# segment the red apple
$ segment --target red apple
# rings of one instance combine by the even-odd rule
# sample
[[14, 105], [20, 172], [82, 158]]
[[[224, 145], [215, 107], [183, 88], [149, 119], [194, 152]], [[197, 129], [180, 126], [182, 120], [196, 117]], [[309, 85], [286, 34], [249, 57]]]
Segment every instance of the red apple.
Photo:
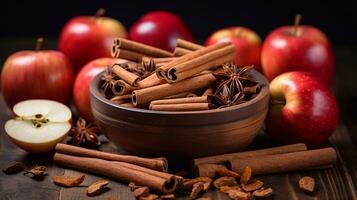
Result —
[[233, 43], [236, 47], [236, 52], [235, 63], [238, 65], [243, 66], [254, 65], [255, 70], [261, 71], [260, 59], [261, 53], [261, 40], [258, 34], [252, 30], [244, 27], [231, 27], [222, 29], [215, 32], [209, 37], [205, 44], [210, 45], [221, 42], [229, 42]]
[[107, 17], [100, 17], [104, 13], [103, 9], [99, 9], [96, 16], [81, 16], [75, 17], [68, 21], [63, 28], [60, 35], [58, 47], [60, 51], [61, 51], [68, 56], [74, 67], [77, 73], [80, 69], [80, 68], [90, 61], [97, 58], [106, 57], [110, 57], [111, 55], [110, 49], [111, 49], [114, 38], [119, 37], [125, 38], [127, 35], [125, 28], [120, 22], [114, 19]]
[[287, 72], [276, 77], [270, 84], [269, 91], [270, 89], [271, 105], [267, 120], [267, 131], [270, 136], [283, 143], [293, 143], [302, 142], [311, 145], [318, 145], [327, 140], [336, 128], [338, 124], [339, 115], [339, 111], [337, 103], [333, 95], [327, 87], [318, 79], [310, 73], [298, 71], [293, 72]]
[[150, 12], [141, 17], [131, 28], [129, 32], [129, 38], [132, 40], [143, 43], [163, 49], [170, 51], [173, 51], [176, 45], [176, 39], [180, 38], [189, 41], [193, 41], [192, 35], [189, 29], [185, 23], [176, 15], [170, 12], [164, 11], [153, 11], [155, 12]]
[[1, 78], [1, 89], [6, 102], [11, 107], [22, 100], [33, 99], [48, 99], [62, 102], [63, 103], [68, 103], [71, 93], [71, 89], [74, 77], [74, 74], [72, 66], [68, 58], [61, 52], [52, 50], [40, 51], [43, 39], [39, 37], [37, 45], [36, 51], [20, 51], [13, 54], [5, 61], [2, 71]]
[[115, 63], [120, 63], [127, 62], [127, 60], [110, 58], [100, 58], [92, 61], [88, 63], [81, 69], [76, 78], [74, 83], [73, 92], [73, 99], [78, 112], [80, 116], [88, 121], [95, 121], [91, 111], [90, 101], [89, 88], [90, 83], [93, 78], [94, 77], [101, 72], [108, 66], [112, 66]]
[[299, 26], [284, 26], [274, 30], [269, 34], [264, 42], [262, 50], [262, 65], [263, 71], [268, 80], [270, 81], [280, 74], [289, 71], [304, 71], [312, 73], [320, 79], [325, 85], [330, 86], [333, 78], [334, 68], [334, 58], [328, 38], [322, 31], [312, 26]]

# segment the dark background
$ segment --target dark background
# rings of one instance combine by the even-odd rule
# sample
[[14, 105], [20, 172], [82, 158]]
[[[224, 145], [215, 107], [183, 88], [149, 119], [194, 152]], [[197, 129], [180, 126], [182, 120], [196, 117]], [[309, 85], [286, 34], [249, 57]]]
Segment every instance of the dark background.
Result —
[[218, 1], [172, 1], [168, 0], [164, 1], [146, 0], [147, 1], [126, 0], [106, 1], [84, 0], [63, 1], [59, 0], [54, 1], [50, 0], [46, 1], [29, 1], [1, 0], [0, 13], [0, 18], [1, 36], [58, 36], [60, 30], [67, 20], [74, 16], [81, 15], [94, 15], [97, 9], [101, 7], [106, 9], [106, 15], [118, 19], [128, 28], [142, 15], [146, 12], [153, 10], [168, 10], [176, 13], [186, 22], [191, 29], [195, 38], [201, 41], [205, 40], [211, 33], [220, 28], [228, 26], [240, 25], [250, 27], [264, 37], [273, 29], [279, 26], [292, 24], [295, 13], [300, 13], [304, 16], [302, 23], [314, 25], [326, 32], [334, 44], [357, 44], [357, 34], [356, 30], [357, 22], [356, 1], [347, 1], [343, 0], [335, 1], [296, 1], [283, 0], [275, 1], [258, 1], [246, 0], [226, 1], [222, 0]]
[[154, 10], [167, 10], [176, 13], [187, 23], [197, 41], [204, 42], [209, 35], [218, 29], [230, 26], [245, 26], [254, 30], [264, 39], [266, 35], [276, 27], [293, 24], [295, 14], [299, 13], [303, 15], [302, 23], [316, 26], [325, 32], [331, 40], [336, 58], [336, 71], [332, 88], [336, 95], [341, 109], [343, 118], [357, 120], [357, 85], [356, 81], [357, 71], [357, 22], [356, 1], [339, 0], [335, 1], [294, 1], [282, 0], [276, 1], [264, 0], [258, 1], [246, 0], [226, 1], [222, 0], [216, 1], [168, 1], [157, 1], [153, 0], [139, 1], [134, 0], [100, 1], [93, 0], [51, 1], [38, 1], [30, 0], [26, 1], [0, 0], [0, 62], [4, 63], [5, 59], [13, 52], [25, 49], [33, 49], [36, 37], [44, 36], [47, 41], [44, 48], [56, 48], [56, 41], [62, 27], [70, 18], [80, 15], [94, 15], [99, 7], [106, 8], [106, 15], [117, 19], [123, 23], [129, 31], [130, 26], [146, 12]]

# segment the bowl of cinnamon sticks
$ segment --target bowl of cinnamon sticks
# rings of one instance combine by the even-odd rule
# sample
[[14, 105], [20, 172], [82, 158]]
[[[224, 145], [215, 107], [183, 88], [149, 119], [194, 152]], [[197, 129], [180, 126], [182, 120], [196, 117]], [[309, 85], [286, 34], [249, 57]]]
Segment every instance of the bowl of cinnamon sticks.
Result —
[[264, 123], [268, 108], [269, 101], [268, 82], [263, 75], [256, 71], [253, 66], [237, 66], [231, 63], [235, 52], [234, 46], [230, 43], [221, 43], [206, 47], [186, 41], [178, 39], [176, 48], [174, 52], [170, 52], [143, 44], [123, 39], [118, 39], [114, 41], [112, 52], [113, 57], [129, 60], [128, 62], [108, 66], [107, 70], [98, 75], [92, 80], [90, 88], [91, 98], [91, 109], [98, 125], [110, 141], [131, 153], [138, 154], [176, 156], [188, 158], [233, 152], [242, 149], [251, 143]]

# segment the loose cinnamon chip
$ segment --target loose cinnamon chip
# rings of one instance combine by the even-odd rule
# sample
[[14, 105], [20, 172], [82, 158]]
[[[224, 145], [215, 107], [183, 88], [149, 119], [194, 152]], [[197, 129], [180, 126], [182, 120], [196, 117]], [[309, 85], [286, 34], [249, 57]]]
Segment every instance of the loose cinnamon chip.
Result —
[[109, 181], [107, 180], [99, 180], [93, 183], [89, 186], [87, 188], [87, 195], [90, 196], [95, 196], [100, 194], [106, 190], [107, 188], [108, 190], [107, 186], [109, 183]]
[[141, 187], [136, 189], [133, 191], [133, 195], [137, 198], [143, 196], [148, 196], [150, 194], [150, 190], [149, 188], [145, 186], [146, 187]]
[[194, 199], [196, 199], [200, 192], [204, 190], [204, 184], [203, 182], [199, 182], [194, 184], [190, 195], [189, 198], [193, 200]]
[[233, 171], [229, 170], [225, 167], [220, 167], [222, 168], [218, 168], [216, 172], [220, 177], [224, 176], [237, 178], [238, 176], [239, 178], [239, 174]]
[[259, 189], [265, 184], [261, 181], [257, 180], [249, 184], [243, 185], [242, 184], [242, 189], [246, 192], [251, 192]]
[[234, 177], [221, 177], [217, 179], [213, 182], [213, 185], [218, 189], [223, 186], [238, 186], [238, 184], [235, 179]]
[[213, 180], [211, 178], [207, 177], [199, 177], [192, 179], [188, 179], [183, 182], [182, 184], [182, 188], [188, 190], [190, 190], [193, 186], [195, 183], [202, 182], [204, 183], [204, 190], [208, 190]]
[[2, 169], [3, 172], [8, 175], [15, 174], [24, 170], [25, 167], [20, 163], [15, 163], [15, 164], [4, 169]]
[[315, 182], [313, 178], [308, 176], [304, 176], [306, 177], [302, 177], [299, 181], [299, 186], [303, 191], [312, 193], [314, 190], [315, 186]]
[[129, 187], [131, 191], [135, 191], [134, 190], [142, 187], [143, 186], [139, 186], [134, 183], [135, 182], [131, 182], [128, 184], [128, 188]]
[[82, 175], [77, 177], [67, 176], [60, 176], [56, 175], [52, 177], [54, 183], [60, 186], [67, 187], [74, 187], [79, 185], [84, 181], [85, 177], [85, 175]]
[[247, 184], [251, 177], [252, 172], [252, 168], [248, 166], [246, 166], [242, 171], [242, 173], [240, 179], [240, 183], [243, 184]]
[[223, 186], [219, 188], [219, 191], [225, 193], [227, 193], [228, 194], [230, 190], [236, 190], [241, 191], [241, 188], [238, 186]]
[[169, 194], [165, 195], [161, 195], [160, 198], [162, 200], [174, 200], [175, 199], [175, 195], [173, 194]]
[[47, 175], [46, 171], [46, 167], [44, 166], [35, 166], [35, 167], [28, 171], [24, 173], [24, 175], [31, 174], [33, 175], [33, 178], [42, 178]]
[[159, 198], [159, 196], [155, 194], [150, 194], [146, 196], [143, 196], [139, 197], [139, 200], [155, 200]]
[[250, 195], [251, 194], [247, 193], [237, 190], [231, 190], [228, 192], [228, 196], [232, 199], [237, 200], [246, 200], [250, 199]]
[[273, 192], [272, 188], [262, 188], [253, 192], [253, 196], [260, 198], [265, 198], [271, 196]]

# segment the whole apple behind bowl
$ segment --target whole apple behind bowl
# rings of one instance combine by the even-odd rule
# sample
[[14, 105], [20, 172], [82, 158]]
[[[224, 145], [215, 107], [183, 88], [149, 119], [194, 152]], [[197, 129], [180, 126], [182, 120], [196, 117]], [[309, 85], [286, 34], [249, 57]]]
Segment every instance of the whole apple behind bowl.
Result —
[[313, 146], [318, 145], [327, 140], [331, 135], [338, 125], [339, 111], [337, 103], [335, 98], [331, 92], [320, 80], [310, 73], [298, 71], [281, 74], [270, 83], [269, 91], [270, 89], [271, 104], [267, 119], [267, 133], [273, 138], [284, 143], [297, 143], [301, 142]]
[[271, 81], [280, 74], [291, 71], [304, 71], [312, 73], [322, 81], [326, 86], [330, 86], [333, 78], [334, 68], [334, 56], [327, 36], [320, 30], [312, 26], [298, 25], [302, 16], [296, 15], [295, 26], [284, 26], [276, 29], [269, 34], [265, 40], [263, 45], [261, 58], [263, 71], [268, 80]]
[[112, 18], [102, 16], [104, 13], [104, 9], [99, 9], [96, 16], [81, 16], [75, 17], [68, 21], [63, 28], [60, 35], [59, 40], [58, 49], [68, 56], [74, 67], [76, 72], [87, 63], [97, 58], [106, 57], [110, 57], [111, 55], [110, 49], [111, 49], [114, 38], [119, 37], [126, 38], [127, 34], [125, 27], [118, 21]]
[[179, 38], [189, 41], [193, 41], [193, 38], [191, 32], [186, 24], [178, 16], [173, 13], [166, 11], [155, 11], [144, 14], [132, 27], [129, 32], [129, 39], [149, 45], [170, 51], [174, 50], [176, 44], [176, 40]]
[[1, 89], [7, 105], [11, 107], [20, 101], [28, 99], [49, 99], [61, 102], [65, 104], [69, 102], [74, 76], [73, 68], [69, 60], [62, 52], [50, 50], [40, 50], [43, 42], [42, 37], [37, 40], [36, 51], [20, 51], [13, 54], [5, 61], [1, 75]]
[[235, 45], [236, 49], [235, 64], [242, 66], [246, 66], [253, 65], [256, 70], [261, 71], [261, 66], [260, 62], [261, 54], [261, 40], [258, 34], [252, 30], [248, 28], [238, 26], [236, 27], [231, 27], [222, 29], [215, 32], [208, 38], [205, 44], [210, 45], [221, 42], [230, 42]]
[[108, 67], [113, 65], [115, 63], [119, 64], [122, 63], [127, 62], [127, 60], [111, 58], [98, 58], [88, 63], [84, 66], [82, 68], [78, 74], [75, 80], [73, 90], [73, 97], [74, 103], [79, 114], [83, 118], [87, 121], [91, 122], [95, 121], [91, 111], [90, 105], [90, 101], [89, 88], [91, 80], [98, 74], [104, 70]]

